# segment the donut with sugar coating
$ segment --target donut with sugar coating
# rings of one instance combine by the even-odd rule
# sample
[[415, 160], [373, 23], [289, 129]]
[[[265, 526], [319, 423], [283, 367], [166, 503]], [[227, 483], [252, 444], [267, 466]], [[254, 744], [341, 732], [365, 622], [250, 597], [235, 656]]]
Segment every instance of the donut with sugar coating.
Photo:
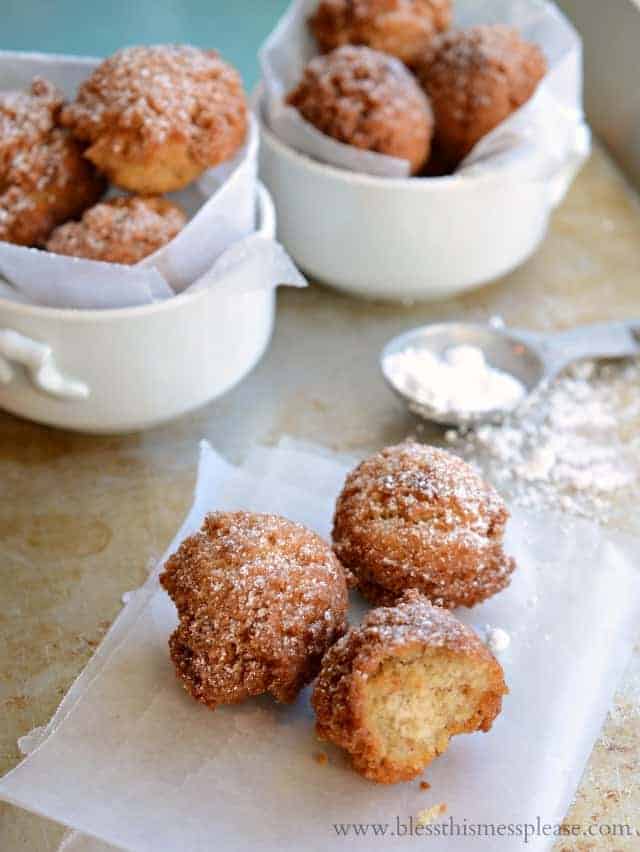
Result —
[[322, 0], [308, 22], [321, 50], [327, 52], [345, 44], [365, 45], [377, 50], [393, 55], [410, 65], [420, 58], [437, 34], [450, 26], [452, 15], [452, 0]]
[[348, 752], [354, 769], [370, 780], [386, 784], [413, 779], [435, 758], [446, 750], [451, 737], [458, 734], [489, 730], [501, 709], [503, 696], [508, 692], [501, 666], [475, 633], [446, 610], [432, 605], [415, 590], [405, 593], [396, 606], [371, 610], [360, 625], [352, 628], [325, 655], [312, 698], [317, 720], [316, 729], [320, 738], [334, 743]]
[[344, 46], [324, 55], [316, 57], [306, 66], [300, 84], [288, 94], [287, 103], [296, 108], [303, 118], [323, 133], [344, 144], [409, 161], [412, 174], [418, 173], [424, 166], [429, 156], [433, 127], [433, 117], [428, 99], [413, 76], [398, 59], [366, 47]]
[[450, 608], [475, 605], [505, 588], [516, 563], [503, 552], [503, 538], [508, 512], [499, 494], [459, 457], [440, 449], [409, 441], [386, 449], [366, 459], [349, 474], [337, 502], [333, 530], [334, 550], [345, 567], [356, 576], [361, 593], [375, 604], [390, 604], [407, 589], [416, 588], [434, 603]]
[[124, 48], [102, 62], [79, 88], [76, 99], [62, 111], [62, 121], [76, 137], [89, 145], [86, 156], [119, 187], [142, 194], [158, 194], [182, 189], [207, 169], [218, 165], [234, 156], [245, 140], [248, 123], [248, 107], [240, 76], [235, 69], [221, 59], [216, 51], [181, 45]]
[[186, 216], [179, 206], [164, 198], [154, 197], [117, 197], [96, 205], [85, 212], [80, 221], [68, 222], [55, 229], [46, 244], [47, 250], [55, 253], [106, 262], [124, 264], [133, 264], [137, 263], [171, 241], [180, 231], [186, 222]]
[[547, 71], [547, 64], [542, 50], [536, 45], [525, 41], [515, 29], [501, 25], [483, 25], [464, 30], [451, 30], [437, 37], [416, 66], [418, 76], [431, 101], [435, 117], [435, 144], [451, 169], [469, 154], [476, 143], [530, 99]]
[[102, 195], [106, 184], [84, 157], [82, 146], [57, 124], [64, 97], [48, 80], [35, 77], [28, 91], [12, 91], [0, 93], [0, 240], [27, 246], [41, 246], [56, 225], [80, 214]]
[[176, 605], [180, 621], [170, 640], [170, 651], [179, 678], [192, 697], [214, 709], [218, 704], [233, 704], [267, 692], [280, 702], [290, 703], [317, 674], [323, 654], [345, 632], [348, 597], [344, 571], [327, 543], [309, 529], [279, 516], [244, 512], [219, 512], [208, 515], [200, 531], [186, 539], [166, 564], [160, 580]]

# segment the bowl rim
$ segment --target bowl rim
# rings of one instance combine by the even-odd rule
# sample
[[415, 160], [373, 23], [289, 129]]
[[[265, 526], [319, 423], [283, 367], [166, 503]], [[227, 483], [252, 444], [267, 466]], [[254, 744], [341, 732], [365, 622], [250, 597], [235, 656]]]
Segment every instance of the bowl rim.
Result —
[[[81, 309], [52, 307], [19, 302], [0, 296], [0, 311], [9, 311], [15, 316], [31, 317], [79, 322], [106, 322], [116, 319], [127, 319], [145, 316], [171, 310], [207, 297], [211, 292], [208, 287], [193, 291], [186, 291], [162, 301], [149, 304], [129, 307], [102, 309]], [[269, 239], [275, 239], [276, 221], [275, 205], [269, 191], [261, 182], [257, 181], [256, 189], [257, 203], [257, 227], [254, 233]]]
[[259, 104], [254, 108], [259, 124], [260, 133], [265, 143], [261, 151], [268, 147], [274, 150], [278, 154], [294, 162], [301, 167], [326, 179], [347, 185], [381, 191], [390, 190], [400, 190], [425, 193], [431, 191], [447, 190], [451, 188], [461, 189], [515, 178], [512, 170], [505, 166], [491, 171], [430, 177], [415, 176], [398, 178], [376, 176], [344, 169], [324, 163], [298, 151], [283, 141], [268, 127]]

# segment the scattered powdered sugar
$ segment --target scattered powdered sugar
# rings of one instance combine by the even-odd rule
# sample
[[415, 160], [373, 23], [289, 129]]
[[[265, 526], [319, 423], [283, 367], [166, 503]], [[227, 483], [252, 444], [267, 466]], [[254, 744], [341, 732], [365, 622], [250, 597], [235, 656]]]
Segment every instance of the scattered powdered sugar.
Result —
[[552, 384], [538, 390], [500, 424], [485, 425], [474, 431], [448, 430], [445, 437], [452, 449], [467, 459], [471, 459], [517, 503], [530, 508], [553, 508], [603, 521], [611, 518], [617, 505], [622, 505], [624, 495], [637, 495], [640, 481], [640, 360], [602, 363], [584, 362], [573, 366]]
[[384, 359], [383, 368], [386, 376], [396, 388], [414, 399], [418, 408], [425, 407], [439, 416], [454, 415], [457, 421], [471, 419], [474, 415], [495, 411], [512, 411], [525, 397], [525, 388], [517, 378], [488, 364], [481, 349], [470, 345], [461, 345], [448, 348], [440, 358], [426, 348], [410, 347], [403, 351], [391, 354]]
[[510, 646], [511, 638], [508, 632], [501, 628], [488, 625], [485, 626], [485, 642], [493, 654], [498, 654], [504, 651]]

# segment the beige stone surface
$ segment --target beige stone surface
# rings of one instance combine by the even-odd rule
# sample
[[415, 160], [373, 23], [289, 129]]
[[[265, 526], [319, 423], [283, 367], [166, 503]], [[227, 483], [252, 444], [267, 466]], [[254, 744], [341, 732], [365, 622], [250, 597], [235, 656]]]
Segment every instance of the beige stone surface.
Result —
[[[597, 150], [553, 220], [552, 228], [540, 252], [521, 269], [500, 282], [453, 301], [429, 305], [395, 306], [362, 302], [316, 287], [306, 291], [281, 291], [275, 339], [265, 359], [246, 381], [219, 401], [173, 424], [143, 434], [114, 438], [80, 436], [41, 427], [0, 414], [0, 774], [19, 762], [16, 738], [47, 721], [67, 688], [83, 667], [121, 606], [121, 594], [143, 582], [149, 561], [163, 551], [190, 505], [199, 439], [205, 437], [230, 458], [238, 461], [253, 443], [273, 443], [284, 433], [343, 450], [363, 452], [405, 437], [416, 425], [385, 388], [377, 368], [377, 354], [389, 337], [413, 325], [446, 318], [503, 316], [507, 323], [539, 329], [561, 328], [594, 320], [640, 316], [640, 206], [604, 153]], [[640, 653], [634, 661], [593, 754], [569, 819], [570, 823], [640, 823]], [[56, 849], [63, 829], [17, 809], [0, 805], [0, 851]], [[640, 838], [596, 838], [560, 843], [559, 849], [639, 849]], [[619, 507], [616, 524], [640, 534], [640, 519], [633, 504]], [[441, 441], [441, 432], [426, 431], [424, 438]]]

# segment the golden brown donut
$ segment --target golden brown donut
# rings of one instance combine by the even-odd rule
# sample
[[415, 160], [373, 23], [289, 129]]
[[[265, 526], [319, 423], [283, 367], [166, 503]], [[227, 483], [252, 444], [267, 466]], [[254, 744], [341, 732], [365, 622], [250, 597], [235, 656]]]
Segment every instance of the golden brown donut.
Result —
[[317, 674], [323, 654], [346, 630], [347, 590], [343, 569], [327, 544], [319, 536], [300, 525], [275, 515], [234, 512], [209, 514], [200, 532], [186, 539], [167, 563], [160, 580], [177, 607], [180, 623], [170, 640], [170, 649], [178, 677], [192, 696], [213, 709], [220, 704], [232, 704], [268, 692], [279, 702], [290, 702]]
[[42, 244], [56, 225], [77, 215], [98, 199], [104, 190], [104, 182], [82, 155], [82, 148], [66, 131], [56, 126], [63, 99], [62, 94], [49, 82], [40, 78], [35, 78], [28, 92], [0, 92], [0, 240], [28, 246]]
[[450, 27], [452, 12], [452, 0], [321, 0], [316, 11], [310, 19], [309, 24], [321, 50], [327, 52], [345, 44], [365, 45], [392, 55], [411, 65], [423, 55], [436, 34]]
[[316, 57], [307, 65], [301, 82], [288, 96], [287, 102], [296, 108], [305, 119], [327, 135], [345, 144], [410, 161], [412, 174], [419, 172], [428, 159], [433, 129], [433, 119], [429, 102], [415, 79], [400, 61], [395, 58], [366, 47], [343, 46], [325, 55]]
[[515, 566], [514, 560], [504, 554], [502, 542], [508, 512], [500, 496], [461, 459], [442, 450], [411, 441], [383, 450], [365, 460], [350, 473], [337, 502], [333, 531], [334, 551], [345, 567], [357, 577], [360, 590], [373, 604], [391, 603], [407, 589], [416, 588], [434, 603], [450, 608], [461, 606], [471, 607], [506, 587]]
[[239, 74], [214, 51], [179, 45], [125, 48], [104, 61], [79, 88], [75, 101], [63, 110], [62, 121], [78, 139], [89, 144], [86, 156], [120, 188], [143, 194], [158, 194], [183, 188], [208, 168], [216, 166], [234, 156], [244, 142], [248, 123], [248, 107]]
[[414, 779], [435, 758], [445, 751], [451, 737], [458, 734], [489, 730], [502, 705], [502, 696], [508, 693], [501, 666], [472, 630], [464, 625], [448, 611], [432, 605], [416, 591], [408, 591], [394, 607], [370, 610], [359, 627], [354, 627], [326, 653], [312, 697], [319, 737], [334, 743], [348, 752], [354, 769], [369, 779], [381, 783], [392, 783]]
[[51, 82], [39, 77], [34, 77], [28, 91], [6, 91], [0, 93], [0, 169], [2, 173], [8, 168], [13, 157], [19, 149], [23, 150], [43, 140], [56, 125], [57, 117], [63, 103], [63, 95]]
[[63, 224], [54, 230], [46, 245], [47, 250], [55, 253], [101, 261], [124, 264], [135, 264], [172, 240], [180, 231], [186, 222], [186, 216], [179, 206], [163, 198], [130, 196], [114, 198], [96, 205], [85, 212], [80, 221]]
[[547, 68], [545, 57], [539, 47], [522, 39], [517, 30], [500, 25], [474, 27], [468, 30], [452, 30], [437, 37], [418, 64], [417, 72], [424, 88], [431, 100], [435, 116], [435, 142], [447, 156], [450, 167], [454, 167], [468, 155], [477, 142], [532, 97]]

